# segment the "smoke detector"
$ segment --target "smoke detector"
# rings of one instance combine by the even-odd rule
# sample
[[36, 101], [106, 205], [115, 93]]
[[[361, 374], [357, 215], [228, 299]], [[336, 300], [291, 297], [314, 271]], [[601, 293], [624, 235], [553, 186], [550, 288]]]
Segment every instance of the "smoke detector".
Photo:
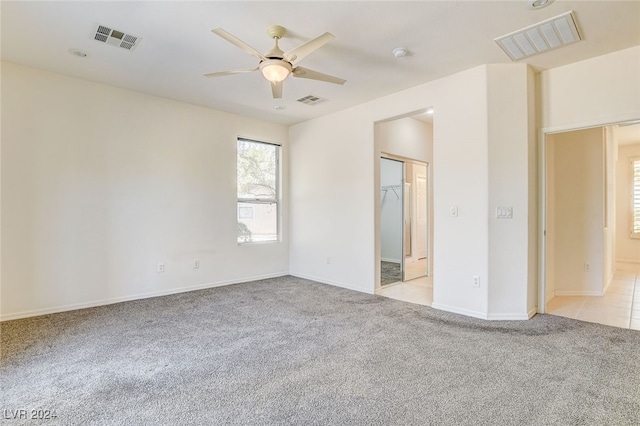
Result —
[[142, 38], [122, 31], [116, 30], [106, 26], [98, 25], [93, 36], [94, 40], [131, 51], [135, 49], [142, 39]]
[[540, 9], [549, 6], [555, 0], [526, 0], [526, 5], [528, 9]]
[[398, 47], [393, 50], [393, 55], [398, 59], [406, 57], [408, 53], [408, 51], [406, 48], [402, 47]]

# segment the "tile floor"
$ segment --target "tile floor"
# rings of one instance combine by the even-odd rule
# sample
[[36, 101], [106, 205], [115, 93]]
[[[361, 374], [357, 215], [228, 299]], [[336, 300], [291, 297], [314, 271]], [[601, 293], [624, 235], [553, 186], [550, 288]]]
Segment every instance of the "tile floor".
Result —
[[430, 306], [433, 300], [433, 293], [432, 278], [425, 276], [409, 281], [390, 284], [379, 290], [376, 294], [386, 297], [407, 302]]
[[559, 296], [555, 297], [547, 303], [547, 313], [576, 319], [591, 322], [624, 328], [640, 330], [640, 264], [633, 264], [617, 263], [614, 277], [604, 296]]
[[[611, 283], [604, 296], [557, 296], [547, 303], [547, 313], [576, 319], [591, 322], [624, 328], [640, 330], [640, 264], [631, 264], [619, 263]], [[431, 306], [433, 299], [432, 277], [422, 277], [411, 281], [389, 284], [377, 292], [378, 295], [417, 304]]]

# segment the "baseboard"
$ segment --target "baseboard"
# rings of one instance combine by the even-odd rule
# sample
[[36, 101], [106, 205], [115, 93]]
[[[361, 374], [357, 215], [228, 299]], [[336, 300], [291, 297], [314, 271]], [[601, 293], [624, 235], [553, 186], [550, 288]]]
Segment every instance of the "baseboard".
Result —
[[616, 260], [614, 261], [621, 263], [629, 263], [640, 264], [640, 259], [634, 259], [620, 258], [616, 258]]
[[463, 315], [476, 318], [483, 319], [489, 319], [486, 313], [475, 311], [470, 310], [433, 302], [431, 306], [432, 308], [444, 311]]
[[529, 319], [530, 319], [535, 316], [538, 312], [537, 306], [536, 306], [532, 308], [527, 312], [528, 318]]
[[107, 305], [124, 302], [187, 292], [236, 284], [289, 275], [287, 271], [279, 273], [269, 274], [243, 278], [236, 280], [223, 281], [176, 288], [172, 289], [138, 294], [128, 296], [104, 299], [83, 303], [56, 306], [54, 307], [0, 315], [0, 322], [38, 316], [58, 313]]
[[556, 292], [554, 291], [547, 293], [545, 303], [549, 303], [556, 295]]
[[290, 272], [289, 275], [299, 278], [305, 279], [317, 282], [343, 288], [354, 291], [370, 294], [375, 294], [374, 290], [368, 291], [343, 283], [335, 281], [328, 280], [321, 278], [295, 272]]
[[517, 321], [528, 320], [531, 318], [537, 313], [537, 309], [533, 308], [526, 313], [506, 313], [488, 314], [481, 312], [455, 307], [434, 302], [431, 306], [432, 308], [449, 312], [486, 320], [498, 321], [519, 320]]
[[401, 260], [395, 259], [381, 258], [381, 261], [383, 261], [391, 263], [401, 264]]
[[533, 313], [531, 311], [526, 313], [510, 313], [488, 314], [487, 317], [488, 320], [503, 321], [517, 320], [520, 321], [525, 320], [529, 320], [536, 313], [534, 308]]
[[581, 290], [575, 291], [560, 291], [556, 290], [555, 292], [555, 296], [603, 296], [605, 292], [601, 291], [579, 291]]

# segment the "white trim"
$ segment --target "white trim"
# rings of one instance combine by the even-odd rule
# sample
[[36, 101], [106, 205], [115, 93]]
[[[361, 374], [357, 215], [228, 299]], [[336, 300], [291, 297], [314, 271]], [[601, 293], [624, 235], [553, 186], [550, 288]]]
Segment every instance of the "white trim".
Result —
[[555, 292], [555, 296], [602, 296], [604, 295], [604, 291], [597, 291], [581, 290], [571, 291], [573, 290], [565, 291], [560, 291], [556, 290]]
[[614, 261], [621, 263], [629, 263], [640, 264], [640, 259], [621, 258], [616, 258], [616, 260]]
[[546, 188], [547, 183], [546, 168], [546, 134], [543, 128], [538, 135], [538, 229], [538, 310], [541, 314], [546, 312], [547, 293], [546, 272], [547, 274], [546, 255], [547, 250], [546, 245], [546, 226], [547, 228], [546, 217], [547, 201], [546, 197], [547, 193]]
[[562, 125], [544, 127], [540, 128], [543, 135], [553, 133], [558, 133], [562, 132], [587, 129], [597, 127], [602, 127], [630, 121], [635, 121], [639, 118], [637, 113], [626, 114], [618, 115], [607, 118], [600, 118], [596, 120], [587, 122], [573, 123]]
[[334, 281], [299, 273], [294, 272], [290, 272], [288, 275], [295, 277], [309, 280], [324, 284], [330, 285], [350, 290], [368, 294], [375, 294], [375, 289], [374, 291], [366, 290], [361, 288], [355, 287], [351, 285], [340, 282]]
[[433, 302], [431, 306], [432, 308], [453, 313], [459, 314], [467, 316], [487, 320], [489, 316], [485, 313], [452, 306]]
[[549, 303], [556, 295], [554, 290], [553, 292], [549, 292], [547, 295], [545, 303]]
[[488, 320], [501, 321], [517, 320], [519, 321], [528, 320], [535, 315], [536, 311], [537, 310], [533, 309], [526, 313], [508, 313], [488, 314], [487, 317]]
[[212, 283], [208, 283], [191, 286], [181, 287], [165, 290], [144, 293], [128, 296], [97, 300], [90, 302], [81, 303], [57, 306], [48, 308], [25, 311], [9, 314], [0, 315], [0, 322], [5, 321], [33, 317], [95, 307], [130, 301], [181, 293], [199, 290], [249, 282], [265, 279], [285, 276], [290, 275], [286, 272], [275, 273], [243, 278], [238, 280], [231, 280]]

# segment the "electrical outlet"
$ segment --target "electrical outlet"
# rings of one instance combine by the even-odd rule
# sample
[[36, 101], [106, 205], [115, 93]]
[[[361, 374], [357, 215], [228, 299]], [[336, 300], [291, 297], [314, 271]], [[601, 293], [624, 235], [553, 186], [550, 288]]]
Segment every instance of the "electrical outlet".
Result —
[[164, 263], [158, 263], [157, 267], [157, 271], [158, 273], [162, 273], [165, 272], [165, 267]]
[[326, 264], [331, 264], [332, 262], [332, 258], [328, 256], [327, 258], [326, 256]]
[[472, 286], [475, 287], [480, 287], [480, 277], [476, 275], [474, 275], [473, 278]]
[[194, 260], [193, 265], [193, 269], [199, 269], [200, 265], [199, 259], [195, 259], [197, 260]]
[[590, 270], [590, 264], [588, 263], [584, 263], [584, 270], [585, 272], [589, 272]]
[[458, 206], [456, 205], [452, 206], [451, 205], [450, 212], [451, 216], [456, 217], [458, 217]]

